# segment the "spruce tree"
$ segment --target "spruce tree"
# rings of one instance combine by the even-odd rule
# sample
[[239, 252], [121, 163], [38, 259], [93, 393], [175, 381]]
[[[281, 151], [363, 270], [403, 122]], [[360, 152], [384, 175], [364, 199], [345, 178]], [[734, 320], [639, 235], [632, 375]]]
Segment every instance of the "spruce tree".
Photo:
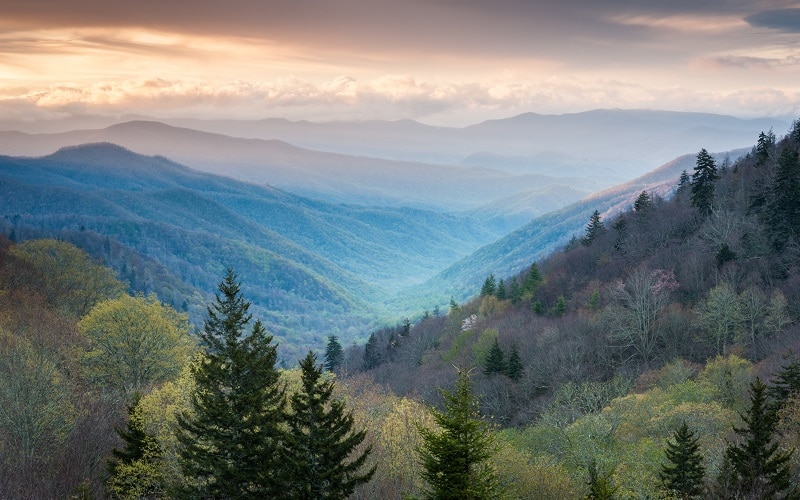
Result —
[[692, 176], [691, 191], [691, 200], [692, 206], [697, 207], [702, 214], [707, 215], [711, 213], [714, 201], [715, 182], [719, 179], [716, 165], [714, 159], [705, 149], [701, 149], [697, 156], [696, 165]]
[[242, 296], [236, 276], [230, 268], [219, 288], [215, 303], [207, 309], [207, 317], [199, 339], [206, 350], [203, 357], [192, 369], [196, 387], [191, 396], [191, 410], [178, 415], [178, 439], [181, 445], [180, 462], [184, 474], [189, 480], [188, 490], [180, 492], [180, 496], [211, 498], [274, 498], [282, 495], [282, 463], [278, 457], [285, 436], [282, 427], [285, 420], [286, 396], [275, 365], [277, 358], [276, 347], [260, 320], [255, 321], [247, 335], [244, 328], [251, 323], [252, 316], [247, 313], [250, 305]]
[[496, 296], [499, 300], [506, 300], [507, 298], [507, 293], [505, 283], [503, 279], [501, 278], [497, 285]]
[[800, 390], [800, 361], [792, 354], [786, 358], [789, 362], [778, 370], [773, 376], [770, 387], [768, 388], [767, 393], [771, 400], [774, 407], [779, 410], [789, 398], [789, 397]]
[[537, 263], [534, 262], [531, 266], [522, 286], [522, 292], [523, 296], [529, 295], [532, 296], [540, 286], [544, 283], [544, 279], [538, 267]]
[[653, 203], [652, 198], [646, 190], [643, 190], [638, 196], [634, 203], [633, 207], [634, 211], [639, 213], [644, 212], [649, 210], [653, 207]]
[[756, 166], [764, 165], [769, 158], [770, 154], [770, 150], [774, 143], [774, 139], [770, 141], [770, 137], [762, 131], [758, 137], [757, 143], [754, 149], [756, 160]]
[[590, 219], [585, 231], [585, 235], [582, 241], [584, 245], [590, 245], [598, 237], [605, 232], [605, 228], [598, 210], [595, 210], [590, 217]]
[[496, 450], [494, 436], [487, 423], [482, 420], [478, 412], [479, 404], [472, 392], [469, 374], [464, 370], [459, 370], [456, 386], [454, 392], [442, 391], [445, 406], [444, 413], [432, 408], [431, 412], [439, 430], [419, 428], [424, 444], [417, 450], [423, 467], [422, 475], [428, 485], [425, 497], [433, 499], [472, 500], [498, 498], [502, 493], [495, 471], [489, 462]]
[[512, 344], [511, 351], [508, 357], [505, 374], [513, 381], [517, 381], [521, 379], [524, 372], [524, 367], [516, 345], [517, 344]]
[[490, 273], [490, 276], [486, 278], [481, 290], [480, 295], [482, 297], [495, 295], [497, 290], [497, 286], [494, 275]]
[[379, 340], [374, 332], [372, 332], [365, 345], [363, 360], [363, 369], [368, 370], [374, 368], [381, 364], [383, 360], [383, 353], [379, 344]]
[[683, 170], [680, 175], [677, 188], [676, 189], [676, 196], [678, 196], [685, 192], [690, 188], [691, 184], [691, 179], [686, 170]]
[[612, 471], [605, 473], [601, 473], [595, 459], [589, 463], [588, 469], [589, 477], [587, 481], [589, 488], [589, 493], [583, 498], [586, 500], [615, 500], [616, 494], [618, 487], [613, 484]]
[[108, 471], [110, 476], [114, 476], [116, 472], [117, 468], [120, 464], [129, 464], [144, 457], [149, 446], [154, 443], [154, 439], [145, 432], [143, 422], [134, 416], [135, 410], [141, 398], [141, 394], [137, 392], [133, 394], [133, 400], [131, 405], [127, 406], [128, 420], [125, 428], [115, 427], [115, 432], [121, 439], [123, 443], [123, 449], [115, 448], [112, 452], [112, 458], [108, 462]]
[[778, 443], [772, 440], [778, 417], [777, 412], [767, 404], [766, 387], [758, 377], [750, 386], [750, 395], [751, 407], [746, 415], [740, 415], [745, 424], [743, 428], [733, 427], [742, 440], [739, 444], [730, 444], [726, 451], [726, 459], [730, 464], [728, 472], [729, 476], [722, 481], [731, 487], [736, 498], [775, 498], [790, 487], [789, 461], [793, 452], [778, 453]]
[[316, 356], [311, 351], [300, 363], [302, 388], [290, 397], [291, 411], [288, 417], [289, 430], [285, 455], [288, 471], [284, 478], [284, 495], [289, 498], [306, 499], [343, 499], [351, 495], [356, 487], [369, 481], [375, 472], [375, 467], [365, 471], [363, 469], [371, 448], [367, 448], [356, 454], [356, 449], [365, 439], [366, 431], [354, 431], [354, 419], [351, 412], [346, 412], [344, 401], [333, 399], [334, 381], [323, 377], [321, 367], [316, 365]]
[[342, 363], [344, 355], [342, 347], [338, 340], [337, 336], [332, 335], [328, 337], [328, 341], [326, 346], [324, 367], [329, 371], [336, 372]]
[[484, 365], [484, 374], [489, 375], [505, 373], [506, 367], [505, 357], [503, 352], [499, 345], [499, 341], [496, 337], [487, 355]]
[[522, 296], [522, 289], [516, 276], [514, 276], [511, 280], [509, 288], [509, 298], [513, 304], [517, 304], [521, 300]]
[[778, 160], [778, 167], [768, 195], [764, 213], [765, 222], [770, 230], [774, 248], [779, 251], [790, 241], [800, 236], [800, 157], [795, 149], [787, 147], [782, 150]]
[[703, 492], [703, 482], [705, 471], [703, 464], [703, 458], [699, 451], [697, 440], [684, 421], [673, 435], [674, 442], [668, 441], [665, 453], [668, 463], [662, 465], [662, 469], [659, 475], [665, 489], [673, 494], [678, 498], [687, 499], [699, 497]]

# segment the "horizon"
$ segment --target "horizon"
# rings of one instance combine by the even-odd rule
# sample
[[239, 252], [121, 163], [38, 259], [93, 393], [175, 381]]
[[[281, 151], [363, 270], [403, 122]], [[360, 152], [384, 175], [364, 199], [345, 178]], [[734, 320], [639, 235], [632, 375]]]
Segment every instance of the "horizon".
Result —
[[519, 0], [455, 2], [448, 0], [425, 2], [353, 1], [345, 6], [314, 0], [293, 4], [218, 0], [155, 2], [101, 6], [92, 0], [28, 2], [9, 0], [0, 25], [0, 121], [18, 121], [142, 115], [158, 119], [283, 119], [315, 122], [411, 119], [427, 125], [457, 127], [529, 113], [560, 115], [602, 109], [644, 109], [721, 114], [744, 119], [763, 117], [790, 119], [800, 114], [800, 53], [795, 42], [800, 29], [800, 3], [784, 0], [761, 0], [739, 5], [717, 0], [702, 3], [662, 1], [640, 6], [626, 0], [539, 5]]

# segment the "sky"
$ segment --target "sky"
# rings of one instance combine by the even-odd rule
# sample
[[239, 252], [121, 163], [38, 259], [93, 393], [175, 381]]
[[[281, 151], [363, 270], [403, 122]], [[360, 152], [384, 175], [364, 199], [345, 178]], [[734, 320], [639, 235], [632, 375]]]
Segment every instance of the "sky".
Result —
[[413, 119], [433, 125], [459, 126], [529, 112], [556, 114], [603, 108], [644, 109], [713, 112], [739, 117], [800, 117], [800, 2], [777, 0], [557, 0], [94, 0], [3, 0], [0, 10], [0, 120], [38, 120], [89, 115], [258, 119], [272, 117], [317, 121], [388, 119]]

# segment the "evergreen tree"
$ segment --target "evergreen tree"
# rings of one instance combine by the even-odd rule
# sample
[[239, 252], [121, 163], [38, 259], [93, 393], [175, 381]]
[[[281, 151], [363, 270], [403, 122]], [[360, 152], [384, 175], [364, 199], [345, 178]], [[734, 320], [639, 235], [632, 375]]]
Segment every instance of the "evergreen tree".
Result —
[[778, 165], [775, 177], [768, 195], [764, 213], [765, 222], [769, 228], [775, 250], [781, 250], [789, 240], [796, 239], [800, 234], [800, 159], [797, 150], [787, 147], [782, 150], [778, 160]]
[[461, 309], [459, 305], [455, 300], [454, 297], [451, 296], [449, 307], [449, 314], [454, 314], [459, 313]]
[[524, 367], [516, 345], [517, 344], [512, 344], [511, 351], [507, 360], [505, 373], [511, 380], [516, 381], [520, 380], [524, 372]]
[[585, 500], [612, 500], [616, 498], [616, 494], [618, 487], [613, 485], [612, 476], [611, 472], [605, 473], [601, 473], [595, 460], [592, 460], [588, 467], [589, 477], [587, 481], [589, 488], [589, 493], [585, 496]]
[[496, 293], [497, 287], [496, 283], [495, 278], [492, 273], [490, 276], [486, 278], [481, 290], [480, 295], [482, 297], [495, 295]]
[[770, 135], [766, 134], [762, 131], [758, 137], [757, 143], [754, 149], [754, 153], [756, 158], [756, 166], [763, 166], [769, 158], [770, 154], [770, 150], [774, 144], [774, 135], [770, 130]]
[[375, 333], [373, 331], [365, 345], [363, 361], [365, 371], [378, 366], [383, 360], [382, 352], [378, 343], [378, 339]]
[[498, 339], [496, 337], [487, 355], [484, 365], [484, 374], [489, 375], [505, 373], [506, 369], [506, 365], [504, 353], [500, 347]]
[[445, 402], [444, 413], [432, 408], [431, 413], [440, 430], [418, 428], [424, 443], [418, 450], [423, 469], [422, 476], [429, 485], [425, 496], [432, 499], [472, 500], [497, 498], [502, 494], [496, 474], [489, 461], [496, 450], [494, 435], [486, 422], [481, 419], [478, 410], [479, 405], [471, 390], [471, 384], [468, 373], [459, 369], [455, 392], [442, 391]]
[[699, 452], [699, 446], [696, 438], [684, 421], [673, 435], [674, 442], [667, 442], [665, 453], [668, 463], [662, 465], [660, 477], [665, 489], [682, 499], [698, 498], [703, 492], [703, 480], [705, 473], [702, 456]]
[[557, 299], [556, 303], [553, 308], [553, 313], [557, 316], [563, 316], [566, 312], [567, 306], [565, 297], [563, 295], [559, 295]]
[[511, 280], [509, 288], [509, 298], [513, 304], [517, 304], [521, 300], [522, 296], [522, 289], [516, 276], [514, 276]]
[[800, 361], [792, 355], [788, 358], [789, 363], [781, 367], [774, 375], [767, 393], [776, 409], [782, 407], [792, 394], [800, 391]]
[[585, 231], [585, 235], [582, 241], [584, 245], [589, 245], [598, 237], [606, 231], [602, 221], [601, 216], [598, 210], [595, 210], [591, 216]]
[[328, 337], [328, 341], [326, 346], [324, 366], [329, 371], [336, 372], [341, 365], [343, 361], [344, 356], [342, 347], [338, 340], [337, 336], [333, 335]]
[[697, 156], [696, 164], [692, 178], [691, 189], [691, 200], [692, 206], [697, 207], [703, 215], [707, 215], [711, 213], [714, 201], [715, 182], [719, 179], [716, 165], [714, 159], [705, 149], [701, 149]]
[[409, 318], [404, 318], [402, 321], [402, 325], [401, 330], [400, 337], [407, 338], [410, 334], [411, 322]]
[[125, 428], [115, 428], [116, 434], [122, 439], [124, 447], [120, 449], [115, 448], [112, 452], [112, 458], [108, 462], [108, 471], [110, 476], [114, 476], [116, 472], [117, 468], [120, 464], [129, 464], [141, 459], [145, 456], [147, 448], [155, 442], [154, 439], [145, 432], [142, 421], [134, 416], [135, 409], [141, 398], [141, 394], [137, 392], [133, 396], [133, 400], [131, 405], [127, 406], [128, 420]]
[[653, 205], [653, 201], [651, 196], [647, 192], [643, 190], [638, 196], [634, 203], [633, 207], [634, 211], [640, 213], [652, 209]]
[[287, 438], [286, 461], [289, 471], [284, 477], [284, 495], [289, 498], [308, 499], [343, 499], [351, 495], [356, 487], [369, 481], [375, 472], [375, 467], [362, 472], [366, 459], [371, 451], [369, 447], [351, 458], [367, 434], [364, 430], [354, 432], [354, 420], [351, 412], [346, 413], [344, 401], [332, 399], [334, 380], [325, 380], [322, 375], [322, 368], [316, 365], [316, 356], [310, 351], [300, 363], [302, 388], [291, 396], [291, 412], [288, 418], [289, 433]]
[[800, 119], [793, 120], [792, 127], [788, 133], [788, 137], [792, 140], [796, 142], [800, 142]]
[[501, 278], [497, 285], [496, 296], [499, 300], [505, 300], [507, 297], [507, 293], [505, 284], [503, 279]]
[[686, 170], [683, 170], [680, 175], [678, 185], [676, 191], [676, 196], [680, 195], [690, 188], [691, 184], [691, 180]]
[[747, 415], [740, 415], [746, 426], [741, 428], [733, 427], [742, 440], [740, 444], [730, 444], [726, 451], [726, 459], [730, 462], [729, 477], [723, 481], [731, 486], [737, 498], [773, 498], [790, 487], [789, 462], [792, 452], [778, 453], [778, 443], [771, 440], [778, 420], [777, 412], [766, 403], [766, 387], [758, 377], [755, 382], [750, 384], [751, 406]]
[[278, 457], [285, 436], [282, 428], [285, 418], [286, 396], [275, 366], [277, 358], [276, 347], [260, 320], [255, 321], [248, 335], [244, 330], [253, 317], [247, 313], [250, 305], [242, 296], [235, 274], [230, 269], [219, 287], [215, 303], [207, 309], [207, 317], [199, 339], [205, 348], [205, 355], [192, 369], [196, 387], [191, 396], [191, 411], [178, 415], [178, 439], [181, 445], [180, 463], [185, 476], [190, 479], [187, 491], [180, 492], [180, 496], [226, 498], [279, 497], [282, 493], [282, 463]]
[[523, 284], [522, 289], [523, 296], [529, 295], [532, 296], [540, 286], [544, 283], [544, 279], [538, 267], [537, 263], [534, 262], [531, 266]]

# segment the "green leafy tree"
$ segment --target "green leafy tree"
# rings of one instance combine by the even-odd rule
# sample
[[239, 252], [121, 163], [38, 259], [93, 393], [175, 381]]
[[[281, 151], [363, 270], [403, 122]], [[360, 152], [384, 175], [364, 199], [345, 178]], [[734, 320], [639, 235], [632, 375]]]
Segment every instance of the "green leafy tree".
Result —
[[598, 237], [606, 231], [600, 214], [598, 210], [595, 210], [590, 217], [590, 219], [585, 231], [585, 235], [582, 241], [584, 245], [589, 245]]
[[310, 351], [300, 363], [302, 388], [291, 396], [291, 411], [288, 417], [289, 430], [286, 447], [286, 459], [289, 471], [285, 477], [285, 492], [289, 498], [314, 499], [343, 499], [351, 495], [356, 487], [369, 481], [375, 472], [375, 466], [368, 470], [362, 470], [371, 450], [371, 446], [357, 453], [357, 447], [364, 441], [366, 434], [365, 430], [355, 431], [352, 412], [345, 412], [344, 401], [332, 399], [334, 384], [333, 379], [323, 379], [322, 368], [317, 366], [315, 355]]
[[705, 470], [703, 463], [703, 458], [699, 451], [698, 440], [689, 429], [685, 421], [673, 434], [673, 441], [668, 441], [665, 453], [668, 463], [662, 465], [662, 469], [659, 476], [665, 489], [682, 499], [698, 498], [702, 495]]
[[422, 475], [428, 485], [426, 493], [427, 498], [462, 500], [493, 499], [499, 497], [501, 493], [497, 475], [490, 462], [496, 450], [495, 437], [487, 423], [482, 420], [478, 412], [478, 400], [473, 396], [469, 374], [464, 370], [459, 370], [456, 386], [454, 392], [442, 391], [445, 402], [445, 408], [443, 412], [431, 408], [432, 415], [439, 429], [419, 428], [423, 443], [418, 452], [423, 468]]
[[495, 337], [492, 345], [489, 350], [484, 363], [484, 374], [489, 375], [504, 373], [506, 372], [507, 367], [504, 354], [499, 344], [497, 337]]
[[335, 372], [338, 370], [342, 363], [344, 356], [343, 349], [336, 336], [332, 335], [328, 337], [328, 341], [326, 346], [324, 366], [328, 371]]
[[277, 355], [273, 337], [267, 333], [260, 320], [255, 321], [248, 335], [244, 332], [252, 317], [248, 312], [250, 304], [242, 296], [239, 282], [231, 269], [220, 284], [215, 303], [208, 309], [201, 340], [206, 349], [204, 358], [191, 368], [196, 387], [191, 397], [192, 411], [181, 413], [178, 417], [181, 466], [185, 475], [193, 480], [183, 495], [193, 497], [235, 498], [278, 497], [283, 493], [282, 463], [279, 452], [284, 436], [283, 426], [286, 402], [285, 390], [275, 366]]
[[127, 394], [144, 391], [154, 385], [175, 377], [189, 359], [194, 349], [187, 316], [162, 303], [153, 295], [147, 297], [123, 295], [119, 298], [100, 302], [78, 323], [78, 328], [90, 341], [89, 349], [83, 356], [82, 360], [90, 377], [105, 387]]
[[692, 176], [691, 189], [691, 200], [692, 206], [697, 207], [703, 215], [707, 215], [711, 213], [715, 197], [715, 184], [719, 177], [714, 159], [705, 149], [701, 149], [697, 156], [696, 165]]
[[521, 379], [524, 372], [524, 367], [516, 345], [517, 344], [512, 344], [510, 353], [507, 360], [505, 374], [512, 380], [517, 381]]
[[726, 451], [726, 458], [731, 465], [726, 474], [730, 475], [725, 482], [731, 486], [736, 498], [775, 498], [790, 487], [789, 461], [793, 452], [778, 453], [779, 444], [772, 439], [778, 419], [777, 412], [767, 404], [766, 387], [758, 377], [750, 386], [750, 408], [747, 414], [741, 416], [745, 426], [740, 428], [734, 426], [734, 431], [740, 436], [741, 442], [737, 444], [730, 444]]

